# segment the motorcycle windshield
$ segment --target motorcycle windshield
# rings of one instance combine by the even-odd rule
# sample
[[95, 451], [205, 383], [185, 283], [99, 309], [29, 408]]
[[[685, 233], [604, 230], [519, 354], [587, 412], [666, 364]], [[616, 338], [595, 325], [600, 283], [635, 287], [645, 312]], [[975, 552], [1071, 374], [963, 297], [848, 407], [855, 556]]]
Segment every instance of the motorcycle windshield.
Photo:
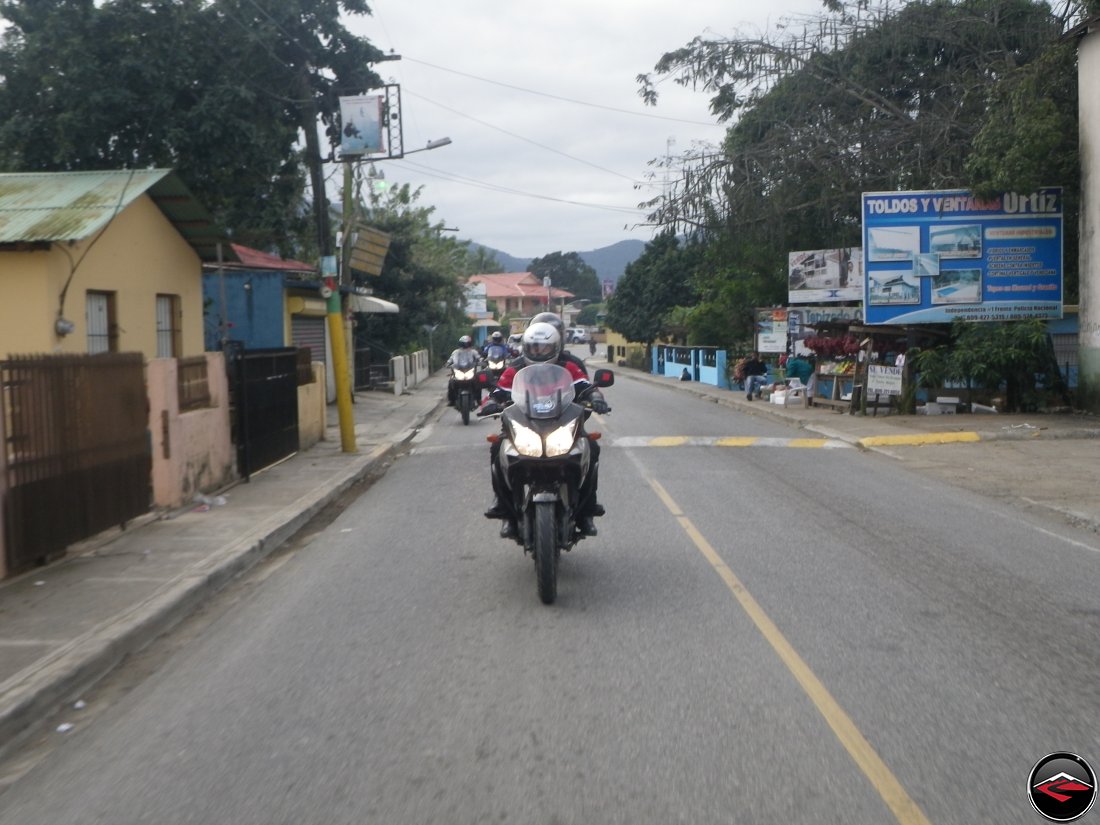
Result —
[[556, 364], [533, 364], [518, 371], [515, 376], [512, 388], [512, 400], [527, 418], [538, 419], [558, 418], [567, 406], [573, 402], [575, 395], [572, 376], [567, 370]]
[[456, 369], [467, 370], [475, 366], [479, 359], [477, 353], [471, 350], [461, 350], [454, 355], [453, 364]]
[[490, 360], [503, 360], [507, 358], [508, 354], [508, 350], [502, 345], [492, 345], [487, 349], [486, 357]]

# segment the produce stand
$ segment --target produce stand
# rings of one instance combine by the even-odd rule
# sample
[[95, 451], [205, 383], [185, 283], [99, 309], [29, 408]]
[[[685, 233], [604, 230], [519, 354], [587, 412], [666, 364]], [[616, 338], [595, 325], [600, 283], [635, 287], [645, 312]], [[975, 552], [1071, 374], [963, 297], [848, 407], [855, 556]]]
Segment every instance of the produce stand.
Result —
[[811, 404], [817, 406], [823, 406], [846, 410], [850, 407], [855, 380], [855, 360], [845, 360], [843, 361], [828, 361], [819, 363], [816, 369], [815, 390]]

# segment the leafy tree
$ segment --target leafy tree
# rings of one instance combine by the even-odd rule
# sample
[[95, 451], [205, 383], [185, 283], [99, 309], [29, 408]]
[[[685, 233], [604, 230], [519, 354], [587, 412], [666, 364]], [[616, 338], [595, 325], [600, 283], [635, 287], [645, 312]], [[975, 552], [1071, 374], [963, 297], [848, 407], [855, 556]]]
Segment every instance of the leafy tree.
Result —
[[496, 257], [491, 251], [484, 247], [471, 244], [466, 260], [465, 276], [472, 276], [478, 274], [485, 274], [504, 273], [504, 268]]
[[915, 352], [915, 365], [925, 386], [942, 386], [951, 381], [965, 382], [968, 388], [973, 386], [992, 392], [1004, 391], [1006, 412], [1036, 410], [1043, 401], [1044, 391], [1055, 392], [1062, 404], [1068, 400], [1068, 390], [1058, 368], [1045, 324], [1041, 319], [1016, 322], [977, 324], [957, 322], [952, 326], [952, 343]]
[[176, 169], [195, 195], [239, 242], [289, 255], [309, 255], [321, 240], [318, 220], [311, 221], [305, 194], [307, 181], [315, 194], [323, 195], [319, 123], [324, 127], [329, 145], [337, 145], [338, 97], [378, 86], [381, 80], [368, 66], [382, 58], [381, 51], [346, 31], [338, 15], [367, 13], [366, 0], [174, 0], [2, 0], [0, 13], [10, 24], [0, 42], [0, 169], [24, 171], [168, 167]]
[[[650, 202], [654, 223], [675, 230], [690, 230], [721, 244], [721, 266], [712, 268], [710, 291], [715, 297], [725, 292], [721, 278], [773, 278], [784, 279], [786, 253], [795, 250], [859, 244], [861, 191], [969, 186], [979, 171], [966, 165], [973, 145], [986, 128], [996, 87], [1020, 68], [1044, 59], [1066, 24], [1046, 4], [1023, 0], [933, 0], [896, 6], [829, 0], [829, 14], [762, 35], [738, 33], [728, 38], [699, 36], [683, 48], [663, 55], [653, 76], [639, 75], [643, 98], [656, 103], [656, 79], [669, 79], [710, 92], [712, 113], [731, 126], [721, 147], [696, 147], [677, 160], [682, 170], [671, 192]], [[1071, 174], [1062, 161], [1045, 164], [1052, 174]], [[1073, 187], [1076, 178], [1045, 181]], [[1018, 105], [1026, 105], [1023, 80]], [[749, 285], [745, 292], [772, 291]], [[992, 144], [994, 126], [983, 134]], [[744, 310], [743, 298], [733, 302]]]
[[598, 324], [600, 317], [605, 311], [605, 304], [591, 303], [582, 308], [575, 318], [575, 323], [579, 325], [588, 326], [594, 326]]
[[[1026, 0], [934, 0], [900, 7], [872, 6], [865, 2], [835, 4], [837, 12], [799, 30], [784, 29], [777, 35], [697, 38], [684, 48], [664, 55], [657, 65], [657, 74], [712, 91], [711, 109], [721, 121], [734, 121], [722, 152], [698, 155], [680, 185], [677, 197], [655, 204], [686, 224], [709, 226], [724, 219], [763, 226], [801, 214], [824, 230], [840, 222], [858, 227], [860, 192], [870, 189], [926, 188], [961, 184], [968, 147], [984, 120], [986, 90], [1017, 65], [1031, 61], [1059, 34], [1046, 6]], [[652, 79], [642, 75], [642, 92], [648, 101], [657, 100]]]
[[402, 312], [391, 315], [370, 315], [356, 331], [357, 346], [369, 345], [388, 353], [406, 352], [430, 346], [437, 365], [452, 349], [460, 336], [472, 332], [465, 311], [465, 278], [477, 254], [470, 251], [468, 242], [459, 241], [443, 232], [444, 223], [433, 219], [434, 208], [419, 205], [421, 191], [406, 184], [380, 193], [371, 193], [368, 201], [360, 205], [360, 221], [389, 234], [391, 239], [381, 276], [358, 276], [358, 282], [373, 289], [376, 295], [398, 303]]
[[599, 300], [601, 296], [601, 288], [596, 271], [583, 260], [577, 252], [562, 253], [559, 251], [534, 259], [527, 269], [541, 279], [549, 276], [553, 286], [571, 292], [577, 299]]
[[675, 235], [666, 231], [647, 244], [641, 256], [627, 266], [607, 304], [606, 324], [632, 342], [650, 344], [664, 332], [666, 315], [674, 306], [692, 304], [696, 297], [690, 283], [692, 257], [685, 253]]
[[1077, 43], [1061, 42], [1048, 46], [1037, 59], [1010, 72], [990, 90], [987, 118], [975, 137], [965, 169], [978, 196], [989, 197], [1002, 192], [1031, 192], [1042, 186], [1063, 185], [1065, 198], [1064, 247], [1068, 253], [1064, 262], [1064, 291], [1071, 303], [1078, 295], [1078, 273], [1076, 257], [1071, 254], [1078, 246], [1079, 222], [1071, 217], [1078, 214], [1080, 201], [1078, 182], [1081, 174], [1079, 159], [1077, 85]]

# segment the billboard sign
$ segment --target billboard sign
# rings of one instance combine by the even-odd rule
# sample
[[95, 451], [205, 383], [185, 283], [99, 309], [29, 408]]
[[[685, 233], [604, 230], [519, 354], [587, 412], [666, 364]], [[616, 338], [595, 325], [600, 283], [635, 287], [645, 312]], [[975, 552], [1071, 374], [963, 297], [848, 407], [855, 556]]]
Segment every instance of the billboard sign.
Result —
[[857, 247], [836, 249], [790, 252], [788, 256], [789, 304], [813, 303], [818, 304], [847, 301], [859, 301], [863, 299], [863, 265], [862, 250]]
[[1028, 194], [1005, 193], [989, 200], [979, 200], [966, 190], [865, 193], [862, 200], [864, 267], [863, 297], [867, 324], [948, 323], [955, 320], [992, 321], [1062, 317], [1062, 282], [1063, 208], [1061, 187], [1050, 187]]
[[342, 155], [348, 156], [380, 153], [384, 151], [382, 133], [383, 95], [378, 95], [340, 97], [341, 127], [341, 137], [340, 150]]
[[788, 314], [786, 308], [773, 308], [771, 309], [757, 309], [755, 321], [755, 351], [765, 353], [786, 353], [788, 345]]

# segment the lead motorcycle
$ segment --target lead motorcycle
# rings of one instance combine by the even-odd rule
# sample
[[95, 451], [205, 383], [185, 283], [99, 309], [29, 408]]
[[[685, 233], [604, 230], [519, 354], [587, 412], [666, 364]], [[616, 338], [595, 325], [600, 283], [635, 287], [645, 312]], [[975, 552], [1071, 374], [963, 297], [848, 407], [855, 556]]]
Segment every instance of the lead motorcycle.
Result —
[[[511, 497], [511, 509], [518, 514], [516, 540], [534, 557], [539, 599], [547, 605], [556, 600], [558, 563], [561, 552], [570, 550], [584, 536], [577, 527], [578, 496], [584, 480], [590, 471], [591, 439], [598, 439], [601, 434], [585, 432], [584, 423], [592, 412], [585, 402], [576, 400], [571, 373], [557, 364], [538, 363], [527, 366], [516, 373], [511, 392], [512, 403], [502, 409], [496, 404], [487, 404], [482, 414], [501, 415], [502, 433], [489, 438], [500, 440], [499, 462], [505, 484]], [[593, 384], [598, 387], [613, 386], [614, 376], [611, 370], [603, 369], [595, 371]]]

